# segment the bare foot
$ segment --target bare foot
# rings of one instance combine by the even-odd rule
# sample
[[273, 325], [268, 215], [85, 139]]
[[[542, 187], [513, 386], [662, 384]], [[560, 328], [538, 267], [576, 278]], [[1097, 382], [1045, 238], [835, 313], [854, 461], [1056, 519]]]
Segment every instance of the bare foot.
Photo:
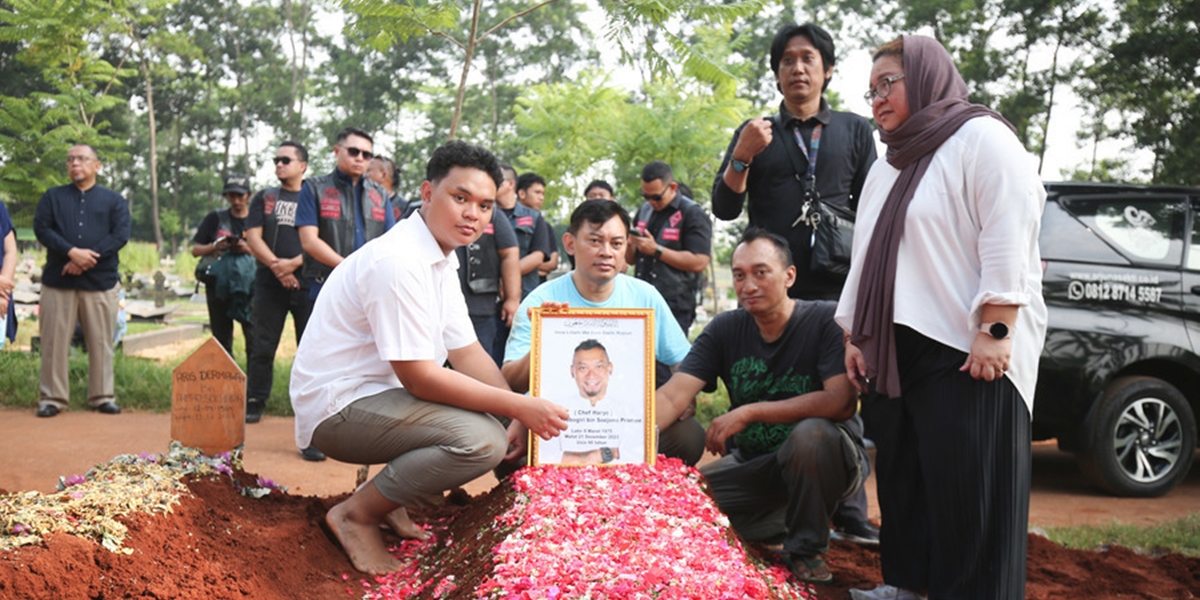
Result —
[[421, 528], [412, 521], [404, 507], [401, 507], [394, 510], [384, 517], [384, 521], [399, 537], [423, 541], [427, 541], [432, 538], [432, 534]]
[[377, 523], [364, 523], [353, 521], [345, 501], [335, 506], [328, 511], [325, 518], [327, 524], [344, 549], [353, 565], [360, 571], [372, 575], [383, 575], [399, 570], [402, 564], [388, 553]]

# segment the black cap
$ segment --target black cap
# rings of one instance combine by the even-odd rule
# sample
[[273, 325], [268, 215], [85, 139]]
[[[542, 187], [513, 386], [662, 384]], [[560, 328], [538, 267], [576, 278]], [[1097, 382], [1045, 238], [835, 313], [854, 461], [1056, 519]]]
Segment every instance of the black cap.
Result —
[[241, 194], [250, 194], [249, 181], [247, 175], [234, 173], [229, 175], [225, 179], [224, 186], [222, 194], [233, 192]]

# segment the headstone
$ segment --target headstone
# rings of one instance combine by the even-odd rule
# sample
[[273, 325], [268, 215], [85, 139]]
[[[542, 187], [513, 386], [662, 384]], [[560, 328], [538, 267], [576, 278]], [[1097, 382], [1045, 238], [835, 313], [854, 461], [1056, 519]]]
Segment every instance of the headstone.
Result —
[[165, 276], [161, 271], [156, 271], [154, 275], [154, 303], [155, 307], [163, 307], [165, 304], [165, 286], [164, 288]]
[[187, 447], [197, 447], [207, 454], [216, 454], [232, 450], [243, 444], [245, 436], [245, 374], [215, 338], [210, 338], [173, 370], [172, 393], [171, 438]]

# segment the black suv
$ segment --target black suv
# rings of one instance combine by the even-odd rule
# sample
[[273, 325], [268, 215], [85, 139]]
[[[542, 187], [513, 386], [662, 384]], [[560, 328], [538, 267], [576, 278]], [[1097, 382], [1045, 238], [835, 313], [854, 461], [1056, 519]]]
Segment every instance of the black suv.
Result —
[[1047, 338], [1041, 361], [1034, 408], [1033, 437], [1039, 440], [1057, 438], [1060, 449], [1076, 453], [1084, 472], [1105, 490], [1125, 496], [1159, 496], [1171, 490], [1188, 474], [1197, 445], [1197, 415], [1200, 411], [1200, 239], [1200, 188], [1070, 183], [1046, 183], [1047, 198], [1040, 239], [1044, 271], [1043, 291], [1049, 313]]

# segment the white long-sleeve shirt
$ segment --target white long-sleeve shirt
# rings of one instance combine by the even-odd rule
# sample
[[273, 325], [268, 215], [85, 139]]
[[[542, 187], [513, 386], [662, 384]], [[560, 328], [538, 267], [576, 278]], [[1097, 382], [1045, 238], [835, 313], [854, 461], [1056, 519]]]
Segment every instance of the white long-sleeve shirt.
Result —
[[[894, 323], [910, 327], [929, 338], [967, 353], [980, 327], [982, 304], [1019, 305], [1008, 375], [1032, 413], [1039, 358], [1046, 333], [1046, 310], [1041, 291], [1041, 264], [1038, 239], [1046, 194], [1029, 155], [1012, 132], [1001, 122], [987, 116], [969, 120], [936, 150], [928, 170], [919, 183], [905, 217], [905, 230], [900, 242], [895, 287]], [[865, 254], [885, 200], [900, 172], [880, 157], [869, 172], [858, 207], [851, 268], [834, 318], [845, 330], [851, 330]]]

